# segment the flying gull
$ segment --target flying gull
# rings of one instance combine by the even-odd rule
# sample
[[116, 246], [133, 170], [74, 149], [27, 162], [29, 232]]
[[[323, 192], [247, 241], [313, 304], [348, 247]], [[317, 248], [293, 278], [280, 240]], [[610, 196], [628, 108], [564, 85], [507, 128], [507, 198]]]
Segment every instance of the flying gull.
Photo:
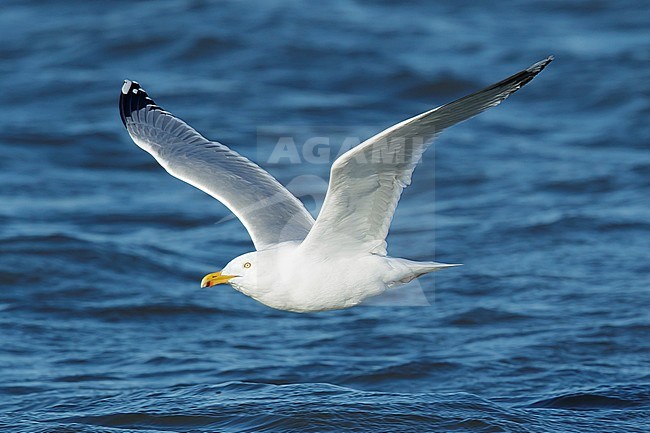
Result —
[[410, 184], [413, 170], [434, 138], [445, 129], [497, 105], [530, 81], [554, 59], [550, 56], [526, 69], [480, 91], [398, 123], [363, 142], [340, 156], [332, 165], [327, 193], [316, 221], [302, 203], [265, 170], [221, 143], [208, 140], [182, 120], [158, 106], [136, 81], [125, 80], [120, 93], [120, 114], [127, 131], [138, 146], [152, 155], [167, 172], [205, 192], [223, 203], [239, 218], [252, 238], [256, 250], [234, 258], [221, 271], [207, 274], [200, 283], [202, 288], [228, 283], [237, 290], [272, 308], [297, 312], [312, 312], [352, 307], [365, 299], [406, 283], [425, 274], [458, 265], [433, 262], [421, 262], [387, 256], [385, 241], [395, 209], [404, 188]]

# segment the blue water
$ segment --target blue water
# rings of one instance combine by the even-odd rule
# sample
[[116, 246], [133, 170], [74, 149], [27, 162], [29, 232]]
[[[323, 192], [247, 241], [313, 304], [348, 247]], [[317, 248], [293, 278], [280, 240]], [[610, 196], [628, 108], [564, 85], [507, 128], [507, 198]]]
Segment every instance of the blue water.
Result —
[[[4, 1], [0, 18], [0, 352], [0, 426], [3, 432], [324, 432], [605, 432], [646, 432], [650, 419], [650, 11], [648, 2], [503, 1], [488, 5], [466, 1], [408, 2], [339, 0], [328, 4], [252, 1], [64, 2]], [[198, 290], [200, 278], [253, 247], [245, 230], [216, 200], [171, 177], [131, 142], [120, 121], [117, 102], [123, 78], [138, 80], [160, 104], [211, 137], [258, 161], [317, 210], [330, 163], [345, 136], [365, 138], [405, 118], [493, 83], [549, 55], [557, 57], [536, 79], [497, 108], [445, 132], [425, 156], [399, 206], [389, 238], [390, 255], [466, 265], [419, 279], [419, 285], [351, 310], [302, 315], [271, 310], [227, 287]], [[302, 144], [314, 135], [332, 137], [326, 161], [309, 161]], [[281, 137], [294, 139], [299, 160], [271, 158]]]

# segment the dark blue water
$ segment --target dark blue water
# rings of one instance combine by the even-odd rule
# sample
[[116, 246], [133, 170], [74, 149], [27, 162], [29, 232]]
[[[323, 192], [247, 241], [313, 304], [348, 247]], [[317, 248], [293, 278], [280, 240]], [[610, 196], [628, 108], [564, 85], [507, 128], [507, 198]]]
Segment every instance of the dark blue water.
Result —
[[[373, 2], [342, 0], [328, 3], [171, 1], [147, 2], [4, 1], [0, 18], [0, 315], [0, 428], [8, 432], [277, 432], [281, 431], [448, 432], [646, 432], [650, 421], [650, 27], [648, 2], [503, 1], [488, 6], [473, 2]], [[331, 162], [345, 137], [365, 138], [398, 121], [502, 79], [552, 53], [557, 58], [539, 77], [496, 109], [447, 131], [428, 152], [399, 206], [389, 239], [390, 255], [466, 264], [419, 280], [419, 285], [350, 310], [304, 315], [274, 311], [226, 287], [199, 291], [200, 278], [253, 247], [245, 230], [217, 201], [168, 175], [131, 141], [120, 123], [117, 102], [123, 78], [137, 79], [161, 105], [206, 134], [255, 159], [317, 209]], [[323, 160], [304, 153], [303, 142], [317, 135], [331, 138]], [[271, 158], [282, 136], [292, 138], [299, 159]]]

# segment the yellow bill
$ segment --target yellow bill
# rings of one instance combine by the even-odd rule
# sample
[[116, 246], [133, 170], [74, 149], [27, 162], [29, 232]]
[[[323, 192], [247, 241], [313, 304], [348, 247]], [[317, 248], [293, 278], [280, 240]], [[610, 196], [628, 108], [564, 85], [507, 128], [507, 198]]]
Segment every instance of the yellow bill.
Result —
[[227, 282], [236, 276], [224, 275], [220, 272], [216, 272], [207, 275], [202, 279], [201, 284], [201, 288], [211, 287], [216, 285], [229, 283]]

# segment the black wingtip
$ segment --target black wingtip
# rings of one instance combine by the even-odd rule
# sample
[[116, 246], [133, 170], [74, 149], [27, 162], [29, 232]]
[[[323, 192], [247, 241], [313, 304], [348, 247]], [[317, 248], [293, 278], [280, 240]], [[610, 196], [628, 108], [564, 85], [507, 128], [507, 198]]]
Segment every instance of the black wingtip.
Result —
[[540, 72], [549, 64], [554, 60], [554, 56], [553, 55], [549, 55], [546, 59], [540, 61], [529, 67], [526, 71], [530, 72], [531, 73], [537, 74]]
[[521, 81], [520, 86], [522, 86], [529, 82], [537, 75], [549, 64], [554, 60], [554, 56], [550, 55], [545, 59], [538, 62], [534, 64], [525, 70], [514, 76], [513, 77], [519, 76], [519, 78]]
[[488, 90], [500, 88], [512, 88], [508, 94], [513, 93], [535, 78], [546, 66], [554, 60], [554, 56], [550, 55], [546, 59], [542, 60], [519, 72], [483, 90]]
[[160, 109], [148, 95], [147, 93], [137, 82], [129, 80], [125, 80], [121, 89], [119, 105], [121, 118], [124, 125], [127, 126], [127, 121], [131, 116], [132, 112], [148, 107], [154, 109]]

